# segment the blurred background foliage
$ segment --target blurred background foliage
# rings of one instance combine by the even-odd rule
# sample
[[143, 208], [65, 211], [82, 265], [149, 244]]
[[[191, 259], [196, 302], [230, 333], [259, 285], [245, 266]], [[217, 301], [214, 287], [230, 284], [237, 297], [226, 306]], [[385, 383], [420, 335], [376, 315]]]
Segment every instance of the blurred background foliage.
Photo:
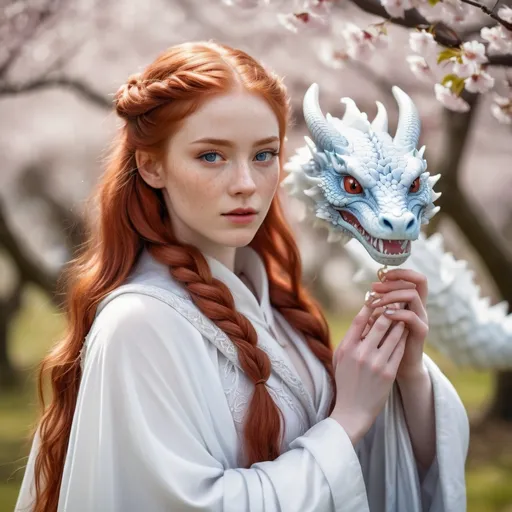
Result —
[[[62, 0], [4, 0], [0, 6], [0, 217], [0, 512], [13, 510], [30, 445], [27, 437], [38, 416], [35, 382], [37, 365], [50, 346], [61, 336], [66, 322], [59, 310], [62, 298], [54, 293], [60, 270], [82, 241], [87, 198], [102, 171], [105, 152], [118, 124], [110, 109], [112, 95], [130, 74], [139, 71], [167, 46], [188, 40], [213, 39], [244, 49], [285, 78], [295, 114], [286, 149], [290, 155], [306, 135], [301, 113], [302, 95], [313, 80], [320, 84], [322, 108], [340, 116], [339, 97], [349, 96], [372, 118], [377, 98], [388, 106], [391, 128], [396, 124], [396, 109], [390, 93], [391, 85], [397, 84], [414, 98], [423, 119], [422, 137], [432, 173], [442, 172], [443, 178], [435, 188], [442, 191], [441, 212], [429, 228], [443, 233], [448, 248], [458, 257], [468, 260], [484, 293], [495, 302], [505, 299], [512, 303], [512, 188], [510, 127], [497, 124], [489, 112], [489, 98], [468, 96], [472, 109], [464, 113], [450, 112], [437, 103], [429, 86], [419, 83], [404, 65], [407, 48], [407, 28], [392, 26], [392, 44], [369, 62], [335, 62], [325, 58], [326, 41], [336, 35], [336, 23], [327, 35], [324, 29], [295, 33], [283, 29], [273, 10], [237, 10], [218, 0], [153, 0], [137, 3], [126, 0], [77, 0], [69, 3]], [[468, 507], [469, 512], [512, 512], [512, 371], [494, 373], [456, 367], [454, 363], [431, 351], [432, 356], [454, 384], [466, 405], [472, 424], [470, 452], [467, 465]], [[317, 233], [295, 222], [292, 203], [288, 208], [302, 251], [306, 277], [328, 313], [334, 340], [339, 341], [363, 297], [351, 281], [353, 269], [341, 246], [328, 246]], [[372, 0], [334, 2], [339, 16], [363, 26], [383, 20], [371, 14]], [[465, 31], [476, 30], [482, 21], [471, 19]], [[290, 2], [280, 1], [277, 8], [291, 11]]]

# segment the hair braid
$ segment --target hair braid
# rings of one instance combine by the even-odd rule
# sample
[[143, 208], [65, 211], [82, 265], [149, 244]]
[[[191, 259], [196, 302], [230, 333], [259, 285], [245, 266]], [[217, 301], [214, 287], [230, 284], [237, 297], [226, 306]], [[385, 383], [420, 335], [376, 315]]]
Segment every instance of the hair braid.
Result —
[[[196, 247], [178, 242], [172, 233], [172, 228], [168, 217], [163, 217], [157, 201], [144, 198], [152, 190], [137, 176], [133, 181], [133, 198], [131, 214], [131, 221], [135, 230], [145, 239], [148, 250], [156, 260], [168, 267], [173, 278], [187, 289], [195, 305], [229, 337], [237, 349], [239, 361], [243, 371], [254, 384], [267, 381], [271, 373], [271, 363], [266, 353], [257, 346], [257, 333], [251, 322], [242, 314], [235, 309], [234, 299], [228, 287], [221, 281], [213, 277], [207, 261], [203, 255]], [[280, 425], [280, 412], [265, 386], [256, 385], [245, 421], [244, 434], [247, 441], [263, 435], [265, 443], [246, 443], [245, 463], [248, 467], [257, 461], [274, 459], [280, 455], [280, 429], [275, 427]]]
[[[247, 411], [243, 445], [245, 466], [249, 467], [256, 462], [275, 459], [279, 455], [284, 421], [265, 384], [272, 368], [267, 355], [258, 347], [255, 329], [246, 317], [237, 311], [230, 291], [223, 283], [213, 278], [206, 260], [198, 250], [175, 239], [162, 192], [148, 186], [137, 172], [136, 150], [153, 151], [157, 158], [163, 158], [167, 142], [180, 127], [182, 121], [198, 109], [208, 97], [241, 89], [263, 98], [274, 112], [279, 124], [279, 138], [283, 149], [290, 112], [290, 102], [281, 79], [240, 50], [211, 42], [192, 42], [177, 45], [165, 51], [140, 74], [134, 75], [115, 94], [114, 105], [119, 116], [126, 121], [115, 144], [107, 170], [95, 193], [99, 203], [100, 214], [81, 253], [67, 268], [68, 283], [66, 306], [68, 328], [65, 336], [41, 364], [39, 387], [43, 412], [40, 424], [40, 444], [34, 467], [35, 483], [34, 512], [56, 512], [72, 423], [74, 419], [81, 374], [79, 354], [93, 321], [95, 309], [102, 298], [125, 281], [145, 246], [158, 261], [168, 266], [174, 279], [184, 286], [199, 309], [230, 337], [236, 347], [242, 369], [256, 386]], [[304, 335], [310, 347], [332, 376], [332, 362], [327, 328], [322, 316], [300, 283], [300, 260], [296, 246], [284, 221], [276, 198], [252, 245], [265, 262], [269, 278], [271, 301], [292, 326]], [[51, 404], [45, 405], [43, 398], [45, 376], [51, 378]]]

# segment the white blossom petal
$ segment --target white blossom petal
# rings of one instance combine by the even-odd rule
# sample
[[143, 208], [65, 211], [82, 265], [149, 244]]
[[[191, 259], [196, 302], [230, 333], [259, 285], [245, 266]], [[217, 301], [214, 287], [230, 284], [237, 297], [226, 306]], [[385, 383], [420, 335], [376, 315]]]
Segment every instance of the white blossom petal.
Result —
[[512, 8], [508, 6], [502, 6], [498, 11], [498, 16], [505, 21], [509, 23], [512, 23]]
[[389, 15], [393, 17], [402, 18], [405, 16], [405, 10], [411, 9], [412, 5], [410, 0], [380, 0], [382, 5]]
[[424, 57], [416, 55], [412, 55], [405, 57], [413, 74], [419, 79], [423, 81], [431, 82], [434, 77], [433, 73], [431, 69], [426, 61]]
[[469, 92], [476, 93], [484, 93], [490, 90], [494, 86], [495, 80], [494, 78], [485, 72], [480, 72], [479, 74], [475, 74], [465, 79], [465, 87]]
[[507, 39], [506, 30], [501, 30], [505, 28], [497, 25], [497, 26], [489, 28], [490, 27], [483, 27], [480, 32], [481, 37], [489, 43], [488, 48], [489, 53], [508, 53], [509, 51], [510, 43]]
[[460, 97], [454, 94], [451, 89], [438, 83], [434, 85], [436, 99], [443, 105], [447, 108], [454, 111], [463, 112], [467, 112], [470, 108], [469, 104], [464, 100]]
[[491, 113], [500, 123], [509, 125], [512, 124], [512, 108], [506, 109], [502, 108], [502, 107], [495, 103], [491, 104]]
[[486, 54], [485, 45], [477, 41], [474, 40], [463, 43], [462, 48], [462, 60], [469, 62], [474, 62], [480, 64], [484, 63], [488, 61]]
[[419, 31], [411, 32], [409, 38], [409, 45], [412, 50], [417, 53], [424, 56], [428, 56], [432, 54], [437, 48], [437, 44], [432, 34], [424, 30]]

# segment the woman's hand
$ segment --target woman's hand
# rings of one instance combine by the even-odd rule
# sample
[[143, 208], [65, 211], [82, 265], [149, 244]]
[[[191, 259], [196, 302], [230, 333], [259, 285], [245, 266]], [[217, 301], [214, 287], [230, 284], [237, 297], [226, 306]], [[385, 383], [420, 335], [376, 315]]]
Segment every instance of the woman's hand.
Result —
[[428, 292], [427, 278], [423, 275], [410, 269], [395, 269], [385, 271], [383, 281], [372, 283], [373, 294], [366, 303], [375, 310], [369, 323], [373, 323], [379, 315], [383, 315], [397, 322], [403, 321], [408, 332], [403, 357], [397, 372], [397, 379], [401, 380], [416, 376], [424, 372], [423, 363], [423, 348], [429, 330], [426, 309], [426, 303]]
[[402, 359], [405, 345], [404, 322], [395, 322], [383, 315], [375, 321], [364, 340], [361, 339], [362, 333], [372, 313], [372, 309], [365, 305], [353, 320], [343, 340], [334, 352], [333, 361], [336, 383], [336, 403], [331, 416], [342, 425], [353, 444], [357, 443], [369, 429], [387, 400], [396, 377], [398, 367]]

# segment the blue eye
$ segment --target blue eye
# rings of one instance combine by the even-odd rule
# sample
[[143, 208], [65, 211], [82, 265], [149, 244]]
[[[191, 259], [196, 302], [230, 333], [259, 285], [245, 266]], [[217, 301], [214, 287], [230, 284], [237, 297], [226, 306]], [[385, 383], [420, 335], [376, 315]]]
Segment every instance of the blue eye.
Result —
[[211, 163], [215, 163], [216, 161], [216, 157], [221, 155], [215, 152], [209, 152], [200, 156], [199, 158], [204, 159], [208, 162]]
[[[257, 161], [262, 162], [270, 160], [275, 156], [277, 155], [277, 152], [271, 151], [264, 151], [262, 152], [257, 154], [256, 157]], [[270, 155], [268, 159], [267, 158], [263, 158], [263, 159], [257, 157], [259, 157], [263, 155]]]

